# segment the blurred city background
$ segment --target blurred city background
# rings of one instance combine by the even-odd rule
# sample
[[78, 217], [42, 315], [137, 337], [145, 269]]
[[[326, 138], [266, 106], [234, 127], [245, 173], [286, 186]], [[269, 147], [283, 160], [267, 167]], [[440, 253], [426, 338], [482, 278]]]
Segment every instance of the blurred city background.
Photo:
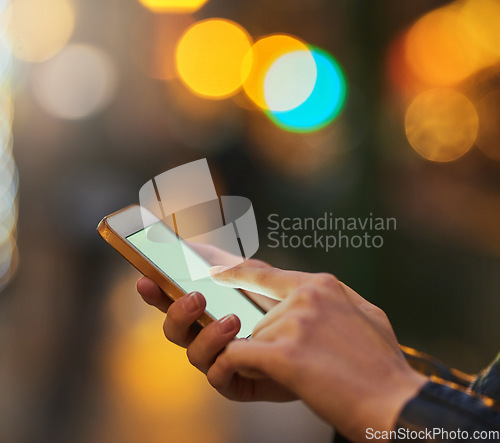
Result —
[[[474, 372], [487, 365], [500, 349], [498, 323], [500, 305], [500, 4], [497, 0], [413, 1], [315, 0], [0, 0], [0, 442], [284, 442], [329, 441], [333, 431], [301, 404], [235, 404], [221, 398], [186, 360], [184, 351], [165, 341], [161, 329], [163, 316], [141, 301], [134, 288], [139, 274], [98, 237], [94, 229], [102, 217], [138, 200], [139, 186], [165, 170], [206, 156], [220, 195], [242, 195], [252, 200], [261, 236], [258, 257], [282, 268], [331, 272], [388, 313], [400, 342], [431, 354], [465, 371]], [[396, 217], [397, 230], [385, 232], [383, 248], [271, 248], [267, 241], [270, 213], [286, 217], [321, 217], [326, 212], [338, 217]]]

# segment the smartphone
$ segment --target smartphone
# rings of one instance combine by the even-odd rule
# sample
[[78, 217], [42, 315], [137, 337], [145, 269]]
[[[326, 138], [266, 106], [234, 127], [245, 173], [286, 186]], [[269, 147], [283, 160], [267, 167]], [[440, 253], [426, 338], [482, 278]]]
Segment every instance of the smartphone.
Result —
[[[99, 224], [97, 229], [102, 238], [115, 249], [143, 274], [152, 280], [174, 301], [186, 294], [195, 291], [202, 293], [207, 302], [205, 311], [197, 321], [202, 327], [229, 314], [237, 314], [242, 326], [236, 338], [249, 338], [256, 324], [265, 314], [262, 308], [242, 292], [236, 289], [218, 285], [209, 277], [196, 280], [191, 279], [187, 263], [195, 264], [206, 276], [211, 265], [183, 240], [166, 224], [144, 208], [137, 205], [132, 205], [105, 217]], [[154, 238], [150, 235], [154, 231]]]

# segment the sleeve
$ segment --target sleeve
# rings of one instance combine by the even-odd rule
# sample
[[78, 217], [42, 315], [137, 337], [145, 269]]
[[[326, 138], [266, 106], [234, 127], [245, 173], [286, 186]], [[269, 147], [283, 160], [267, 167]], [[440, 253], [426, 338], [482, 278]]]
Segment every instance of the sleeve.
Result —
[[434, 376], [439, 378], [467, 388], [476, 380], [476, 375], [470, 375], [458, 370], [447, 366], [435, 358], [407, 346], [399, 345], [407, 361], [412, 368], [418, 372], [428, 377]]
[[[405, 405], [399, 417], [394, 430], [395, 440], [433, 440], [437, 442], [460, 439], [486, 441], [500, 441], [500, 353], [493, 363], [478, 375], [470, 375], [449, 367], [432, 357], [426, 354], [404, 346], [400, 346], [402, 351], [411, 367], [429, 378], [429, 382], [422, 388], [420, 392]], [[348, 441], [342, 436], [336, 433], [334, 443], [343, 443]]]
[[433, 439], [438, 442], [456, 439], [491, 441], [498, 441], [500, 437], [500, 412], [499, 405], [491, 398], [481, 396], [470, 390], [466, 391], [459, 385], [450, 383], [436, 377], [432, 376], [430, 381], [422, 388], [418, 395], [409, 401], [403, 409], [396, 425], [397, 436], [411, 435], [416, 436], [418, 440]]

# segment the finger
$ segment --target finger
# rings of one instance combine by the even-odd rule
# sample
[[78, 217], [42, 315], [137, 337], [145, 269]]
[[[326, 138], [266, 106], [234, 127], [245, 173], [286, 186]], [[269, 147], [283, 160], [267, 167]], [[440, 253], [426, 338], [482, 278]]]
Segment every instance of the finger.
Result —
[[[246, 295], [258, 305], [263, 308], [266, 313], [279, 303], [279, 301], [275, 299], [259, 293], [246, 290], [242, 290]], [[271, 265], [263, 261], [254, 259], [247, 259], [244, 263], [244, 267], [259, 268], [271, 268]]]
[[136, 286], [137, 290], [145, 302], [150, 305], [154, 306], [160, 310], [166, 313], [169, 307], [172, 303], [172, 301], [153, 281], [146, 277], [143, 277], [138, 280]]
[[305, 282], [308, 277], [310, 278], [311, 274], [295, 271], [287, 271], [272, 267], [252, 267], [244, 263], [238, 266], [230, 268], [215, 266], [210, 271], [212, 278], [218, 283], [224, 286], [235, 287], [254, 292], [279, 300], [283, 300], [292, 289]]
[[228, 343], [232, 341], [240, 329], [241, 325], [237, 316], [231, 314], [208, 325], [203, 329], [187, 348], [187, 355], [190, 363], [201, 371], [207, 373], [209, 369], [215, 361], [218, 355]]
[[[274, 326], [286, 318], [290, 314], [295, 311], [304, 312], [311, 307], [312, 303], [317, 303], [319, 294], [327, 292], [325, 288], [310, 286], [300, 286], [291, 292], [289, 296], [266, 314], [262, 319], [258, 321], [252, 331], [252, 338], [257, 338], [265, 341], [270, 340], [275, 338], [279, 338], [279, 334], [276, 332], [269, 333], [269, 331], [276, 331]], [[314, 296], [314, 302], [312, 298]]]
[[280, 301], [270, 297], [250, 291], [242, 290], [246, 295], [266, 312], [268, 312], [276, 306], [281, 303]]
[[[225, 351], [219, 355], [215, 362], [210, 368], [207, 374], [207, 377], [211, 385], [221, 392], [227, 391], [233, 382], [235, 374], [240, 372], [244, 374], [263, 374], [268, 375], [269, 371], [269, 366], [273, 361], [271, 344], [249, 340], [236, 340], [228, 344]], [[247, 352], [248, 356], [244, 357]]]
[[193, 292], [183, 296], [176, 301], [169, 307], [164, 324], [164, 332], [167, 339], [172, 342], [180, 346], [187, 347], [194, 338], [192, 328], [197, 319], [204, 311], [206, 304], [205, 298], [198, 292]]
[[[242, 263], [241, 258], [227, 252], [212, 245], [192, 242], [186, 242], [197, 252], [211, 265], [222, 265], [228, 267], [232, 267]], [[260, 294], [249, 291], [243, 291], [256, 303], [266, 311], [266, 312], [276, 305], [276, 301]], [[244, 266], [256, 268], [262, 268], [271, 267], [269, 264], [263, 261], [254, 259], [247, 259]]]
[[267, 340], [267, 336], [264, 336], [263, 332], [264, 333], [283, 317], [289, 309], [289, 303], [286, 301], [289, 299], [285, 299], [285, 300], [271, 310], [267, 312], [265, 316], [260, 320], [257, 323], [253, 329], [251, 335], [253, 339], [259, 338], [265, 341]]

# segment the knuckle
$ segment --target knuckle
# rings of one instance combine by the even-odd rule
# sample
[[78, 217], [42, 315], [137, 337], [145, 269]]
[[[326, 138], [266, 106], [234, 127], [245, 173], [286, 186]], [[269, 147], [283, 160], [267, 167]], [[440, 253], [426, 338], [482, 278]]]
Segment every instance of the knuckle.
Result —
[[301, 356], [302, 352], [297, 346], [295, 341], [291, 339], [286, 339], [288, 340], [283, 340], [279, 346], [276, 351], [276, 355], [281, 357], [284, 364], [291, 362], [296, 362]]
[[207, 373], [207, 380], [212, 387], [217, 390], [219, 386], [219, 384], [217, 379], [218, 378], [214, 377], [212, 370]]
[[215, 376], [212, 371], [208, 371], [207, 376], [207, 380], [212, 387], [217, 390], [217, 391], [222, 393], [221, 390], [223, 386], [223, 385], [219, 377]]
[[308, 311], [298, 311], [292, 318], [290, 322], [291, 327], [293, 336], [297, 339], [301, 340], [307, 336], [311, 330], [311, 328], [314, 328], [317, 323], [318, 314], [314, 312]]
[[171, 329], [169, 326], [170, 320], [168, 316], [167, 316], [163, 324], [163, 331], [166, 338], [168, 340], [175, 343], [174, 337], [172, 333], [171, 334]]
[[172, 323], [171, 318], [167, 315], [163, 324], [163, 331], [165, 336], [167, 340], [177, 345], [182, 347], [186, 347], [187, 345], [185, 338], [186, 337], [182, 337], [182, 333], [179, 332], [177, 327]]
[[198, 355], [195, 350], [193, 350], [192, 346], [188, 346], [186, 350], [186, 354], [189, 362], [190, 364], [198, 369], [201, 369], [201, 363]]
[[313, 282], [317, 285], [330, 288], [335, 288], [339, 286], [340, 284], [337, 278], [331, 274], [327, 273], [316, 273], [313, 278]]
[[295, 354], [291, 356], [287, 353], [293, 353], [298, 352], [299, 349], [304, 349], [303, 345], [307, 343], [314, 336], [314, 332], [317, 326], [320, 315], [319, 311], [315, 312], [308, 310], [296, 310], [289, 313], [287, 317], [284, 319], [283, 340], [283, 351], [287, 354], [287, 358], [296, 356]]
[[374, 306], [374, 313], [379, 319], [380, 320], [388, 323], [389, 321], [389, 319], [386, 313], [381, 308]]
[[167, 311], [167, 318], [169, 323], [177, 324], [179, 321], [181, 316], [180, 315], [180, 301], [182, 300], [178, 300], [171, 305], [170, 306]]
[[320, 303], [322, 299], [322, 295], [320, 291], [316, 287], [312, 286], [307, 286], [305, 285], [298, 288], [291, 296], [291, 300], [293, 304], [304, 307], [313, 307]]
[[[214, 367], [211, 367], [207, 372], [207, 380], [211, 386], [220, 392], [223, 388], [225, 384], [224, 377], [220, 375], [228, 371], [229, 365], [224, 359], [218, 358], [217, 361], [217, 370], [214, 370]], [[225, 393], [223, 394], [226, 396], [228, 395]]]

